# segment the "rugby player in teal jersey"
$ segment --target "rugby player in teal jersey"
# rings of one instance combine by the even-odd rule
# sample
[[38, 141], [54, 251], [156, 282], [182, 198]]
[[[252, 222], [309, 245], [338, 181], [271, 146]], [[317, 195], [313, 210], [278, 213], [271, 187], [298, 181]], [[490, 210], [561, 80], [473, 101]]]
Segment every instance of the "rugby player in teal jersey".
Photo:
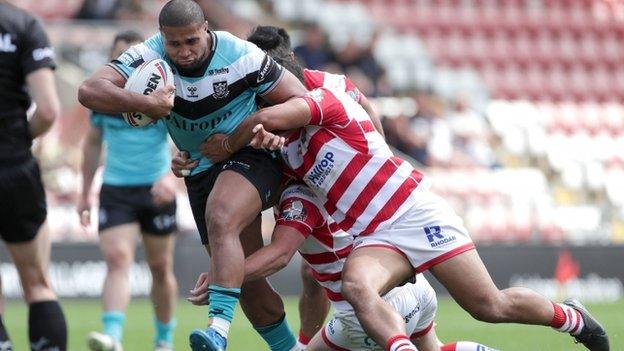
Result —
[[[146, 259], [152, 275], [151, 296], [155, 314], [155, 351], [173, 351], [173, 330], [176, 324], [174, 313], [177, 296], [177, 284], [173, 269], [174, 234], [176, 227], [175, 177], [170, 173], [171, 148], [168, 141], [167, 130], [162, 120], [138, 130], [126, 123], [120, 114], [108, 114], [94, 111], [91, 116], [91, 126], [85, 140], [82, 165], [83, 185], [78, 210], [83, 225], [89, 226], [91, 205], [90, 196], [93, 179], [99, 164], [104, 144], [106, 159], [99, 203], [99, 244], [107, 265], [107, 270], [102, 293], [102, 313], [103, 333], [91, 332], [88, 337], [88, 347], [95, 351], [121, 351], [126, 308], [130, 299], [129, 275], [139, 234], [143, 234], [142, 240]], [[142, 35], [133, 31], [118, 33], [113, 42], [110, 58], [115, 58], [130, 47], [143, 41]]]
[[[227, 334], [235, 306], [240, 297], [241, 306], [254, 326], [274, 350], [288, 350], [294, 348], [296, 341], [286, 322], [281, 299], [265, 280], [243, 285], [244, 270], [244, 257], [262, 247], [259, 212], [275, 203], [281, 178], [281, 166], [277, 157], [267, 151], [245, 148], [223, 162], [214, 165], [200, 154], [200, 144], [213, 133], [232, 133], [240, 123], [257, 110], [256, 97], [260, 96], [270, 104], [280, 103], [306, 92], [305, 87], [289, 72], [284, 69], [253, 44], [235, 37], [229, 33], [209, 30], [201, 9], [195, 2], [188, 0], [172, 0], [163, 7], [159, 16], [160, 32], [143, 43], [133, 47], [95, 73], [82, 84], [79, 91], [79, 101], [88, 108], [109, 113], [140, 112], [157, 119], [162, 117], [177, 148], [190, 157], [184, 166], [193, 169], [185, 180], [193, 213], [203, 242], [212, 257], [210, 266], [214, 279], [210, 287], [209, 329], [195, 330], [190, 336], [191, 347], [198, 350], [225, 350]], [[148, 95], [133, 93], [122, 89], [129, 76], [141, 63], [161, 57], [173, 67], [176, 85], [159, 89]]]

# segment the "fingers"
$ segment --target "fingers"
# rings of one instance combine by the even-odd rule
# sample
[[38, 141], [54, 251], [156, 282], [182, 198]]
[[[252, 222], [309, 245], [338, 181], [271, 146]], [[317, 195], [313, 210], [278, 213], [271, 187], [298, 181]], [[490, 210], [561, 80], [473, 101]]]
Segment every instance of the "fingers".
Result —
[[163, 89], [165, 93], [169, 96], [173, 95], [175, 92], [175, 86], [171, 84], [167, 84]]
[[196, 296], [191, 296], [186, 299], [190, 302], [194, 305], [200, 306], [209, 304], [208, 294], [207, 290], [205, 293], [200, 294]]
[[208, 274], [204, 272], [205, 273], [201, 273], [200, 276], [199, 276], [194, 289], [190, 291], [192, 292], [200, 287], [206, 283], [208, 276]]

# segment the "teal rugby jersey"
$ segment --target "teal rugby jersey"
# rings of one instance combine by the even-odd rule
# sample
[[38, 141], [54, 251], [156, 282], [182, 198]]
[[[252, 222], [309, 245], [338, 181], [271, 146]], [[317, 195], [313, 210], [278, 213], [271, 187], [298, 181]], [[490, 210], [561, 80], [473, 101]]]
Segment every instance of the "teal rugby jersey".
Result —
[[150, 185], [170, 171], [171, 153], [164, 122], [160, 121], [142, 128], [134, 128], [126, 123], [121, 115], [115, 115], [93, 112], [91, 122], [94, 127], [100, 130], [105, 145], [106, 159], [103, 180], [104, 184], [120, 186], [129, 186]]
[[280, 81], [284, 73], [283, 68], [256, 46], [227, 32], [211, 31], [212, 42], [211, 53], [205, 65], [193, 76], [185, 76], [175, 68], [174, 64], [166, 55], [162, 35], [159, 33], [140, 44], [133, 46], [109, 64], [125, 77], [129, 77], [135, 69], [144, 62], [160, 58], [169, 63], [173, 70], [175, 78], [176, 94], [174, 106], [171, 115], [164, 119], [168, 130], [174, 142], [179, 149], [189, 152], [191, 158], [200, 160], [199, 165], [190, 173], [194, 175], [208, 169], [213, 165], [209, 160], [200, 155], [199, 146], [206, 138], [215, 133], [231, 134], [242, 121], [257, 110], [256, 97], [269, 93]]

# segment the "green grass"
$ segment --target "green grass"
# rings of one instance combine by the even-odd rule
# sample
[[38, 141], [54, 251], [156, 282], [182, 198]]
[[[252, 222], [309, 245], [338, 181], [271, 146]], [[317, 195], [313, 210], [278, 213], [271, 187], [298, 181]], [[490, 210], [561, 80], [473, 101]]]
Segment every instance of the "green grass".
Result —
[[[502, 350], [535, 351], [568, 351], [585, 350], [581, 346], [574, 345], [571, 338], [543, 327], [508, 325], [490, 325], [474, 321], [453, 302], [445, 298], [440, 298], [437, 322], [438, 335], [442, 341], [463, 340], [477, 341]], [[64, 300], [63, 305], [69, 325], [70, 335], [69, 350], [74, 351], [86, 350], [85, 337], [88, 332], [101, 329], [99, 301], [93, 300]], [[152, 314], [149, 302], [142, 299], [133, 301], [128, 309], [124, 345], [126, 351], [149, 351], [153, 337]], [[610, 333], [611, 341], [611, 350], [616, 351], [624, 350], [624, 300], [617, 303], [589, 305], [590, 310], [602, 321]], [[176, 350], [188, 350], [188, 334], [194, 328], [201, 327], [205, 324], [207, 312], [205, 308], [195, 307], [184, 301], [180, 301], [177, 314], [178, 326], [175, 339]], [[17, 351], [28, 350], [26, 338], [27, 311], [23, 303], [16, 301], [8, 301], [4, 319]], [[238, 310], [230, 333], [229, 350], [267, 350], [266, 346], [253, 330], [240, 311]], [[286, 300], [289, 321], [296, 332], [298, 325], [296, 299], [290, 298]]]

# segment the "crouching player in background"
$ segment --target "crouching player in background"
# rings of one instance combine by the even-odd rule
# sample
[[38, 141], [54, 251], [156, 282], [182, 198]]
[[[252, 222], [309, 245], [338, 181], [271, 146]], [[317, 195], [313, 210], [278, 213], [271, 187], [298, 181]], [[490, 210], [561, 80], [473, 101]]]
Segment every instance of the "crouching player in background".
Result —
[[[305, 349], [317, 351], [346, 350], [384, 350], [363, 332], [352, 307], [341, 295], [341, 275], [345, 260], [352, 250], [354, 240], [351, 235], [341, 230], [325, 210], [320, 200], [303, 184], [290, 185], [283, 193], [275, 211], [277, 220], [270, 244], [251, 255], [245, 262], [245, 280], [250, 281], [266, 277], [278, 271], [287, 265], [297, 250], [310, 267], [312, 275], [324, 290], [334, 309], [333, 319], [315, 335]], [[406, 320], [406, 329], [412, 341], [420, 351], [486, 351], [491, 349], [473, 342], [459, 342], [443, 346], [438, 340], [433, 326], [437, 305], [435, 292], [423, 276], [418, 275], [415, 283], [407, 283], [390, 291], [383, 298]], [[209, 273], [204, 273], [200, 277], [196, 288], [189, 299], [194, 304], [207, 304]]]
[[[99, 227], [100, 247], [107, 265], [107, 270], [102, 293], [102, 313], [103, 333], [93, 332], [88, 335], [88, 346], [92, 351], [121, 351], [126, 308], [130, 300], [129, 271], [133, 261], [139, 234], [143, 234], [142, 240], [152, 277], [151, 296], [155, 312], [154, 324], [156, 332], [155, 351], [173, 350], [173, 331], [176, 324], [174, 313], [177, 295], [177, 283], [173, 270], [174, 233], [176, 229], [175, 177], [170, 172], [171, 147], [168, 142], [167, 130], [162, 120], [140, 129], [128, 125], [120, 114], [109, 114], [93, 112], [89, 131], [85, 140], [82, 169], [83, 177], [83, 188], [78, 210], [83, 225], [89, 226], [91, 205], [90, 192], [93, 179], [100, 162], [102, 144], [105, 143], [106, 157], [103, 183], [100, 192]], [[143, 39], [139, 33], [128, 31], [119, 34], [115, 37], [110, 59], [117, 57], [132, 45], [141, 43]]]

